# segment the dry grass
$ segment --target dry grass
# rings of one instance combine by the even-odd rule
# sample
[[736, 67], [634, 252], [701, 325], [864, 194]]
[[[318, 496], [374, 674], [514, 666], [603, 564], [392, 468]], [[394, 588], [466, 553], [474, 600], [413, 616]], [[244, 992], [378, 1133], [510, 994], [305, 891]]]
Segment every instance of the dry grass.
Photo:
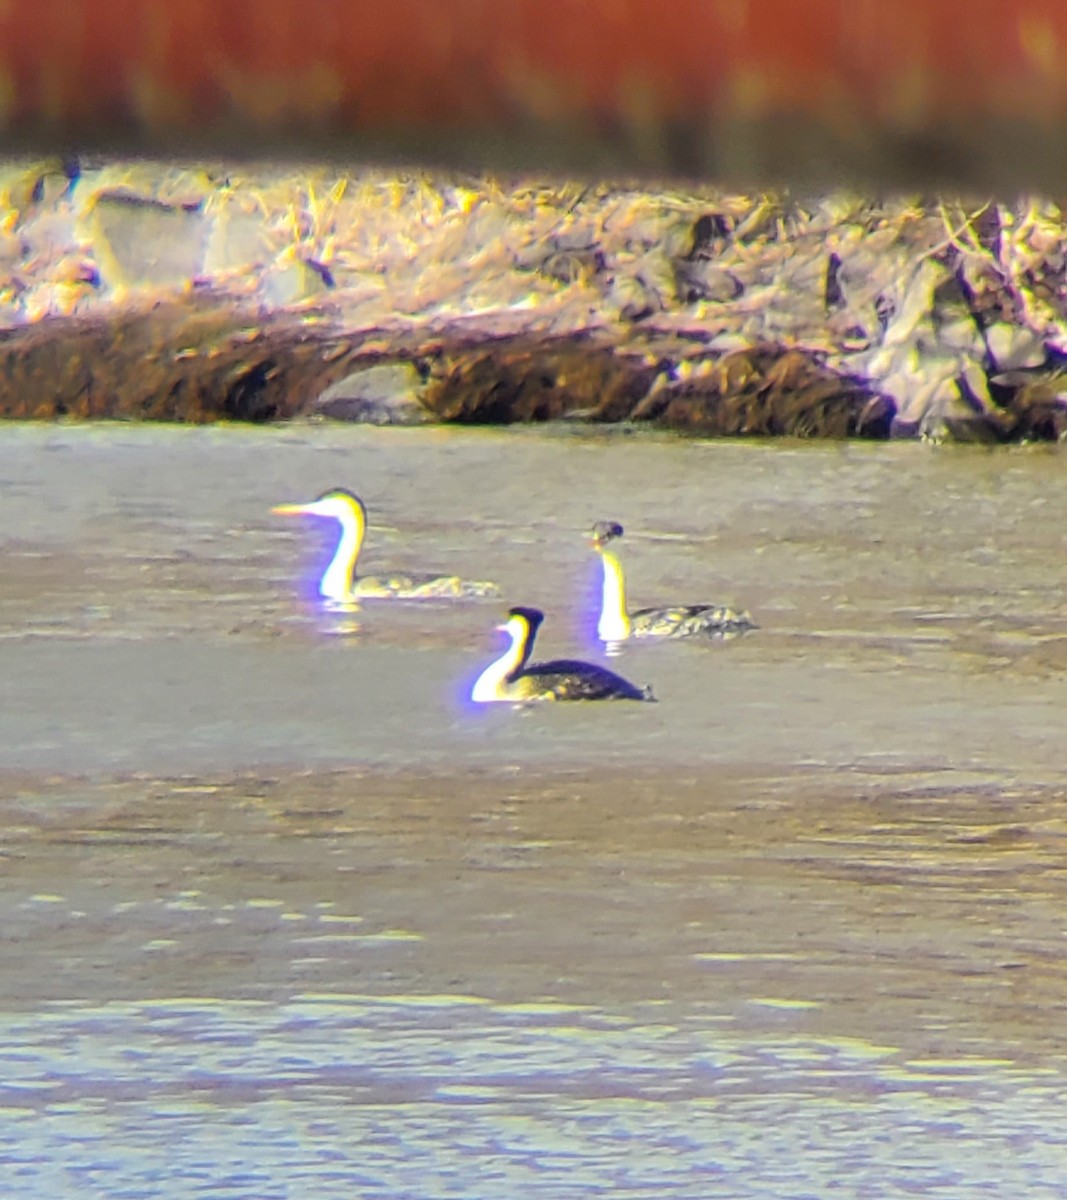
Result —
[[[431, 407], [469, 419], [506, 416], [505, 394], [514, 398], [512, 417], [581, 412], [607, 419], [635, 415], [717, 432], [908, 433], [988, 437], [1060, 436], [1067, 394], [1059, 389], [1060, 364], [1067, 350], [1067, 268], [1063, 212], [1052, 200], [1023, 199], [1013, 204], [948, 199], [872, 198], [841, 192], [815, 198], [688, 189], [370, 171], [243, 169], [116, 163], [83, 171], [74, 187], [56, 164], [16, 164], [0, 174], [0, 321], [17, 330], [52, 315], [111, 321], [160, 301], [208, 291], [248, 322], [250, 314], [287, 316], [304, 328], [323, 322], [375, 357], [417, 355], [428, 378]], [[589, 344], [620, 357], [625, 383], [607, 385], [596, 367], [559, 369], [558, 360]], [[193, 268], [171, 254], [165, 280], [158, 265], [179, 221]], [[558, 394], [540, 396], [521, 372], [539, 372]], [[456, 379], [468, 389], [457, 402]]]

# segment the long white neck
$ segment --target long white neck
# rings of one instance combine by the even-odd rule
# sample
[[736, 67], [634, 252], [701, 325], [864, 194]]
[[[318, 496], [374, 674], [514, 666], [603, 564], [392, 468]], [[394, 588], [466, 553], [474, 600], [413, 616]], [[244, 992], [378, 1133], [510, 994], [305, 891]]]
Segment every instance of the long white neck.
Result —
[[357, 511], [351, 511], [338, 516], [341, 533], [334, 556], [321, 578], [319, 590], [323, 597], [343, 604], [351, 598], [355, 575], [355, 566], [362, 546], [365, 530], [362, 514]]
[[601, 549], [600, 553], [603, 567], [602, 601], [601, 612], [597, 627], [597, 633], [600, 640], [607, 642], [621, 641], [629, 637], [631, 632], [631, 623], [627, 613], [624, 582], [622, 568], [618, 559], [609, 551]]
[[512, 620], [504, 627], [511, 636], [511, 644], [505, 653], [485, 669], [474, 684], [471, 694], [471, 700], [477, 703], [493, 702], [507, 699], [505, 684], [508, 676], [522, 665], [524, 648], [527, 631], [523, 623]]

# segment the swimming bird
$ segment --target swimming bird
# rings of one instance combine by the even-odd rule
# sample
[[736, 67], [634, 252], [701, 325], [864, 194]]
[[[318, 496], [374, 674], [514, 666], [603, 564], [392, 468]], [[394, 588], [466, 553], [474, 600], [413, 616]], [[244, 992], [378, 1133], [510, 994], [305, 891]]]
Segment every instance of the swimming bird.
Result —
[[327, 600], [342, 604], [365, 598], [399, 598], [480, 597], [496, 595], [499, 590], [494, 583], [465, 581], [456, 576], [394, 574], [358, 577], [355, 570], [364, 539], [367, 523], [366, 509], [361, 500], [351, 492], [342, 488], [332, 488], [310, 503], [300, 504], [287, 503], [274, 506], [271, 512], [283, 515], [308, 515], [331, 518], [339, 522], [341, 531], [335, 554], [322, 576], [319, 587], [320, 594]]
[[511, 643], [506, 652], [484, 670], [475, 683], [470, 697], [475, 703], [508, 702], [517, 703], [545, 700], [654, 700], [651, 689], [638, 687], [606, 668], [587, 662], [565, 659], [527, 665], [543, 616], [539, 610], [526, 607], [514, 607], [509, 610], [507, 623], [497, 628], [510, 634]]
[[608, 545], [623, 536], [623, 527], [615, 521], [598, 521], [591, 531], [592, 546], [601, 556], [603, 571], [602, 604], [597, 629], [598, 638], [606, 642], [618, 642], [631, 637], [648, 637], [727, 636], [758, 628], [748, 612], [710, 604], [684, 605], [659, 608], [643, 608], [629, 613], [626, 607], [625, 586], [621, 562]]

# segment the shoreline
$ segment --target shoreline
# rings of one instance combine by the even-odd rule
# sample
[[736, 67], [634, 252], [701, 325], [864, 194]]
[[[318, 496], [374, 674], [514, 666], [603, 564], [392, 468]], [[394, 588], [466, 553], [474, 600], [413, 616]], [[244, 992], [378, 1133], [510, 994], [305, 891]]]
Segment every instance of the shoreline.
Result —
[[769, 192], [746, 195], [706, 186], [685, 189], [405, 171], [264, 167], [44, 160], [9, 164], [1, 170], [0, 418], [276, 421], [304, 414], [379, 424], [530, 422], [563, 418], [594, 423], [628, 422], [711, 436], [890, 437], [989, 441], [1058, 440], [1067, 429], [1067, 385], [1061, 390], [1061, 364], [1067, 355], [1067, 288], [1060, 248], [1067, 235], [1062, 213], [1052, 202], [1026, 197], [1015, 204], [864, 197], [839, 190], [814, 199]]

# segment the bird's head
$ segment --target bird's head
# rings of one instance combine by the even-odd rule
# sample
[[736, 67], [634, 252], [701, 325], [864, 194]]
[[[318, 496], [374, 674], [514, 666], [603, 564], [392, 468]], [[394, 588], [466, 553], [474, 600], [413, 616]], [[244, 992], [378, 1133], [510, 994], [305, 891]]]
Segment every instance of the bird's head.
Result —
[[342, 488], [334, 488], [325, 492], [312, 502], [304, 503], [285, 503], [274, 506], [271, 512], [280, 515], [309, 515], [334, 519], [346, 524], [354, 523], [364, 528], [366, 524], [366, 510], [361, 500], [351, 492]]
[[598, 521], [593, 526], [589, 535], [591, 544], [598, 552], [612, 541], [622, 537], [624, 530], [622, 525], [614, 521]]

